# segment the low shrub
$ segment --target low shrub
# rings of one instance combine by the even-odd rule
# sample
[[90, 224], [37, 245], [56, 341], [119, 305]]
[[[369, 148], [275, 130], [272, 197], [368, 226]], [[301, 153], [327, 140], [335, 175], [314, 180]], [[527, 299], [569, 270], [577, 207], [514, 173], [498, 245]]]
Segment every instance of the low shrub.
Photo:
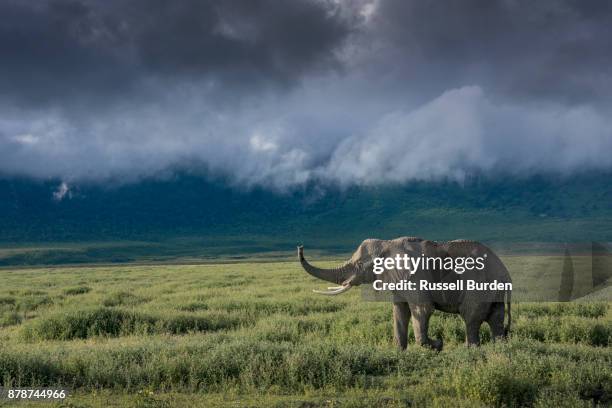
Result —
[[9, 326], [20, 324], [22, 320], [22, 316], [18, 313], [14, 312], [6, 312], [1, 315], [0, 316], [0, 327], [4, 327]]
[[209, 308], [207, 304], [203, 302], [197, 301], [193, 302], [191, 302], [183, 305], [179, 305], [177, 308], [178, 310], [192, 312], [204, 310], [208, 310]]
[[32, 295], [30, 296], [21, 297], [16, 305], [16, 310], [24, 312], [34, 311], [42, 307], [52, 305], [53, 301], [51, 297], [46, 295]]
[[520, 338], [527, 338], [549, 343], [563, 342], [572, 343], [582, 343], [597, 346], [609, 346], [612, 334], [612, 324], [596, 319], [581, 318], [572, 316], [560, 318], [554, 317], [542, 317], [521, 321], [514, 325], [512, 330], [512, 334]]
[[77, 287], [76, 287], [65, 289], [63, 293], [66, 295], [71, 296], [85, 294], [91, 291], [91, 288], [90, 288], [86, 286], [79, 286]]
[[92, 309], [87, 309], [44, 316], [37, 318], [24, 327], [22, 333], [23, 338], [29, 341], [40, 340], [61, 340], [84, 339], [96, 336], [113, 337], [137, 334], [165, 333], [178, 334], [201, 331], [212, 331], [236, 327], [243, 322], [238, 318], [222, 314], [212, 314], [205, 316], [180, 315], [160, 316], [104, 307]]
[[107, 307], [124, 306], [134, 306], [142, 303], [147, 300], [129, 292], [123, 291], [119, 291], [110, 294], [102, 300], [102, 304]]
[[537, 367], [526, 365], [514, 364], [510, 361], [505, 359], [495, 359], [475, 365], [469, 365], [456, 369], [454, 373], [450, 374], [455, 391], [458, 395], [481, 402], [488, 406], [522, 407], [532, 405], [536, 399], [541, 385], [541, 380], [537, 373]]
[[0, 305], [15, 305], [16, 301], [15, 297], [11, 296], [0, 296]]
[[221, 310], [231, 312], [235, 312], [240, 311], [253, 317], [261, 315], [267, 315], [275, 313], [283, 313], [290, 316], [303, 316], [314, 313], [338, 312], [344, 308], [346, 304], [339, 302], [325, 299], [307, 300], [301, 301], [257, 300], [250, 299], [244, 300], [234, 299], [230, 299], [207, 304], [212, 309]]
[[607, 303], [600, 302], [578, 303], [571, 303], [567, 303], [527, 304], [515, 306], [518, 310], [514, 313], [527, 317], [556, 316], [556, 317], [565, 316], [574, 316], [590, 318], [599, 318], [605, 316], [609, 307]]

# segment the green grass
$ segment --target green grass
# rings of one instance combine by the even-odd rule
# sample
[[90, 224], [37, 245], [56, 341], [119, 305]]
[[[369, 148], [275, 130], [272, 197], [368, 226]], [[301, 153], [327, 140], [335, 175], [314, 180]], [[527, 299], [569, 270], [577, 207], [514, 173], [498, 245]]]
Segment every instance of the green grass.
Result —
[[[514, 304], [513, 334], [510, 341], [492, 344], [487, 326], [482, 327], [483, 347], [465, 348], [463, 324], [457, 316], [438, 313], [431, 319], [431, 335], [445, 339], [445, 349], [440, 353], [415, 346], [412, 342], [406, 352], [397, 351], [392, 342], [391, 309], [388, 303], [363, 301], [359, 289], [334, 298], [316, 296], [310, 289], [326, 286], [300, 271], [296, 262], [191, 265], [82, 267], [0, 270], [0, 382], [5, 386], [66, 386], [75, 392], [62, 406], [83, 407], [135, 406], [140, 407], [191, 406], [339, 407], [402, 406], [573, 406], [591, 407], [594, 401], [608, 405], [612, 397], [612, 313], [609, 303]], [[506, 258], [509, 267], [535, 264], [519, 257]]]

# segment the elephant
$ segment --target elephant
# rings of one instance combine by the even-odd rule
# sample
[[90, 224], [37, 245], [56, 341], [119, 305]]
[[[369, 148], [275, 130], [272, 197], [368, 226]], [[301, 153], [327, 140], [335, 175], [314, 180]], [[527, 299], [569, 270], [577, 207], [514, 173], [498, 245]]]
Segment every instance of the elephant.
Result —
[[[327, 295], [337, 295], [345, 292], [356, 286], [373, 283], [378, 279], [388, 282], [398, 282], [402, 280], [415, 282], [416, 290], [396, 290], [391, 292], [393, 311], [394, 343], [402, 350], [407, 348], [409, 319], [412, 323], [415, 339], [418, 344], [440, 351], [443, 346], [443, 339], [431, 339], [428, 335], [429, 320], [434, 310], [461, 315], [466, 327], [466, 345], [477, 347], [480, 343], [479, 329], [483, 322], [488, 322], [494, 340], [507, 338], [511, 324], [511, 278], [507, 269], [499, 258], [491, 249], [476, 241], [460, 240], [437, 242], [416, 237], [402, 237], [391, 240], [368, 239], [362, 242], [349, 260], [340, 267], [329, 269], [316, 268], [305, 260], [302, 246], [298, 246], [298, 258], [304, 270], [314, 277], [339, 285], [335, 287], [329, 287], [327, 291], [314, 291]], [[475, 269], [459, 274], [454, 270], [441, 269], [439, 264], [429, 269], [421, 267], [411, 271], [394, 267], [387, 270], [381, 275], [374, 273], [375, 258], [393, 258], [399, 255], [413, 257], [438, 257], [455, 260], [468, 257], [486, 259], [481, 270]], [[463, 284], [462, 289], [452, 290], [436, 290], [420, 289], [420, 281], [439, 282], [451, 282], [455, 281], [490, 282], [500, 282], [505, 284], [505, 290], [486, 291], [466, 290]], [[508, 322], [504, 326], [505, 314]]]

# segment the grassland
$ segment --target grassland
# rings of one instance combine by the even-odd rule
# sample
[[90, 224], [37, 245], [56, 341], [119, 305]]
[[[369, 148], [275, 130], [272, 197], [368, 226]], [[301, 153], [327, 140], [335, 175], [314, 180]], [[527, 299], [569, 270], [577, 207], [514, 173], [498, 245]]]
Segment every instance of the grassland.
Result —
[[[605, 407], [612, 399], [612, 313], [609, 302], [550, 304], [514, 304], [512, 340], [502, 343], [491, 343], [487, 326], [482, 326], [483, 347], [467, 349], [463, 344], [465, 329], [457, 316], [436, 313], [429, 328], [433, 336], [445, 338], [445, 349], [440, 353], [412, 345], [403, 353], [393, 347], [390, 304], [363, 301], [359, 289], [334, 298], [315, 296], [310, 289], [325, 286], [300, 271], [294, 261], [197, 265], [146, 265], [0, 269], [0, 382], [5, 386], [61, 386], [73, 388], [74, 394], [59, 407], [132, 407], [205, 406], [266, 407], [477, 406], [591, 407], [595, 402]], [[516, 256], [504, 259], [509, 265], [532, 264]], [[11, 406], [5, 401], [0, 400], [0, 406]]]

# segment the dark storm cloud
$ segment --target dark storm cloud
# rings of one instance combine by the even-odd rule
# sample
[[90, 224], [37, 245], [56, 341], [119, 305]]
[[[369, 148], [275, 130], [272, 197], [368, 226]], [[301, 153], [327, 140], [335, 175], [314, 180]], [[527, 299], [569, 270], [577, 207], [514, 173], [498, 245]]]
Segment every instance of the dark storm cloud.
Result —
[[612, 6], [609, 2], [500, 0], [496, 1], [304, 0], [163, 1], [159, 0], [106, 1], [66, 0], [27, 2], [7, 0], [0, 4], [0, 173], [62, 178], [68, 182], [146, 177], [177, 166], [204, 166], [238, 184], [256, 184], [284, 188], [315, 179], [341, 183], [379, 184], [417, 179], [462, 178], [472, 170], [500, 174], [562, 173], [612, 168], [612, 113]]
[[[611, 66], [612, 62], [612, 3], [605, 1], [527, 1], [523, 0], [411, 1], [392, 0], [379, 2], [378, 11], [373, 20], [372, 29], [379, 41], [389, 48], [399, 68], [414, 80], [422, 79], [437, 92], [467, 84], [478, 84], [509, 98], [553, 98], [565, 102], [588, 102], [594, 99], [610, 99], [612, 88]], [[434, 87], [431, 78], [436, 78]]]
[[185, 1], [140, 0], [120, 1], [55, 0], [38, 2], [8, 1], [0, 3], [0, 56], [0, 91], [18, 100], [28, 98], [27, 103], [58, 101], [72, 94], [93, 99], [116, 95], [132, 97], [147, 79], [209, 79], [219, 81], [228, 86], [236, 83], [250, 86], [259, 82], [285, 84], [290, 83], [310, 69], [323, 68], [334, 63], [333, 51], [349, 33], [349, 25], [325, 2], [302, 1], [245, 0], [224, 2], [191, 0]]

